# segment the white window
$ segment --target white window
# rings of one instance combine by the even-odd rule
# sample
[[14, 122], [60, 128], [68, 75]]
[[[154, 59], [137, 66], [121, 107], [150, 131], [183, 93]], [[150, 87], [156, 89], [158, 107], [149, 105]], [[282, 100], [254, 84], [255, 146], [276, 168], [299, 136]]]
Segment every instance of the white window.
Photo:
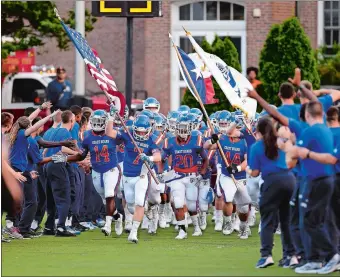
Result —
[[[181, 0], [172, 2], [171, 11], [171, 32], [175, 43], [187, 53], [194, 53], [191, 43], [185, 35], [182, 26], [188, 30], [199, 44], [204, 38], [211, 44], [217, 34], [222, 39], [229, 37], [234, 44], [239, 53], [239, 57], [243, 72], [246, 71], [246, 21], [245, 2], [236, 0], [226, 1], [217, 1]], [[171, 109], [178, 109], [185, 90], [186, 84], [181, 76], [175, 54], [171, 49]]]
[[340, 43], [340, 1], [336, 1], [319, 1], [318, 4], [318, 45], [321, 46], [325, 45], [329, 48], [331, 53], [331, 49], [334, 43]]

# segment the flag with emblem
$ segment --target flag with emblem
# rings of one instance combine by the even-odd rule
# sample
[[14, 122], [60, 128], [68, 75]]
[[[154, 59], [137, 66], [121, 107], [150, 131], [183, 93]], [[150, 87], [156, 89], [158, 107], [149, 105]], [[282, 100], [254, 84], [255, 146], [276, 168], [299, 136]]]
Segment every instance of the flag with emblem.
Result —
[[[177, 46], [176, 46], [186, 68], [190, 76], [191, 80], [192, 80], [201, 99], [204, 104], [211, 104], [211, 102], [207, 101], [207, 91], [206, 86], [205, 79], [201, 71], [201, 70], [195, 63], [182, 49]], [[179, 58], [176, 54], [176, 56], [181, 74], [187, 86], [192, 94], [196, 100], [198, 100], [195, 95], [192, 87], [190, 84], [189, 77], [186, 72], [183, 68]], [[211, 100], [213, 97], [209, 97]], [[209, 92], [209, 96], [212, 94], [210, 93]]]
[[83, 59], [91, 76], [95, 79], [101, 90], [107, 92], [112, 100], [120, 111], [120, 115], [124, 117], [124, 110], [126, 103], [125, 97], [122, 93], [118, 91], [116, 84], [113, 79], [111, 75], [104, 67], [98, 55], [97, 51], [90, 47], [88, 43], [84, 37], [80, 33], [66, 25], [57, 14], [62, 25], [68, 36], [72, 42]]

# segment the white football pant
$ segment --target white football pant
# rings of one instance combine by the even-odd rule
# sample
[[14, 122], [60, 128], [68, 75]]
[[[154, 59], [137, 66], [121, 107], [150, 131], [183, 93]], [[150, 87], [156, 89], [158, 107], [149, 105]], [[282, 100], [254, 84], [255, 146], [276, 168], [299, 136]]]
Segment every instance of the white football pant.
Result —
[[120, 181], [120, 172], [117, 166], [114, 168], [104, 173], [99, 173], [93, 170], [92, 169], [92, 174], [93, 184], [95, 188], [98, 193], [102, 198], [104, 204], [106, 203], [105, 198], [114, 197], [116, 194], [116, 188]]

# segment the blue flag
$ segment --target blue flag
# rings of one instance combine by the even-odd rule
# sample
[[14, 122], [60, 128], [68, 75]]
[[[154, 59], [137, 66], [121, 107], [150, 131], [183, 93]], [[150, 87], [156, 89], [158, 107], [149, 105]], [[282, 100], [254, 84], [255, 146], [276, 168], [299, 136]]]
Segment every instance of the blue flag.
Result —
[[[206, 88], [204, 78], [201, 71], [199, 67], [196, 67], [195, 63], [192, 60], [181, 48], [177, 47], [178, 50], [190, 76], [202, 101], [204, 105], [205, 104], [207, 103], [206, 98]], [[183, 69], [178, 57], [178, 62], [182, 76], [188, 87], [191, 92], [195, 98], [197, 100], [192, 87], [190, 84], [189, 77], [186, 73], [184, 69]]]

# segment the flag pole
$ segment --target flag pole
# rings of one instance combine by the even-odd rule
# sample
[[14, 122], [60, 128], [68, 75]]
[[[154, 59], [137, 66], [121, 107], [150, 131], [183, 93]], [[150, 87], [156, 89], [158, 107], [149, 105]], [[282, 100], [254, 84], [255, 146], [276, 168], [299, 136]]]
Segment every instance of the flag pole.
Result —
[[[207, 113], [203, 103], [197, 90], [194, 84], [182, 58], [172, 38], [172, 36], [169, 32], [169, 37], [172, 41], [172, 45], [174, 48], [181, 64], [184, 71], [195, 95], [205, 116], [206, 117], [209, 128], [213, 131], [214, 129], [209, 117]], [[218, 149], [223, 160], [227, 167], [229, 167], [230, 166], [224, 153], [221, 145], [219, 141], [217, 141], [217, 143]], [[230, 174], [233, 180], [236, 187], [237, 187], [237, 182], [233, 174]]]
[[[138, 151], [139, 154], [141, 154], [143, 153], [138, 146], [134, 140], [125, 123], [123, 119], [119, 113], [118, 111], [116, 114], [121, 122], [123, 128], [126, 132], [130, 138], [134, 146]], [[150, 167], [148, 163], [145, 160], [144, 163], [146, 166], [149, 172], [157, 185], [160, 183], [157, 177]], [[103, 91], [105, 95], [108, 99], [111, 104], [113, 104], [113, 102], [109, 95], [107, 91], [103, 90]], [[124, 108], [126, 107], [122, 107], [120, 108]]]

